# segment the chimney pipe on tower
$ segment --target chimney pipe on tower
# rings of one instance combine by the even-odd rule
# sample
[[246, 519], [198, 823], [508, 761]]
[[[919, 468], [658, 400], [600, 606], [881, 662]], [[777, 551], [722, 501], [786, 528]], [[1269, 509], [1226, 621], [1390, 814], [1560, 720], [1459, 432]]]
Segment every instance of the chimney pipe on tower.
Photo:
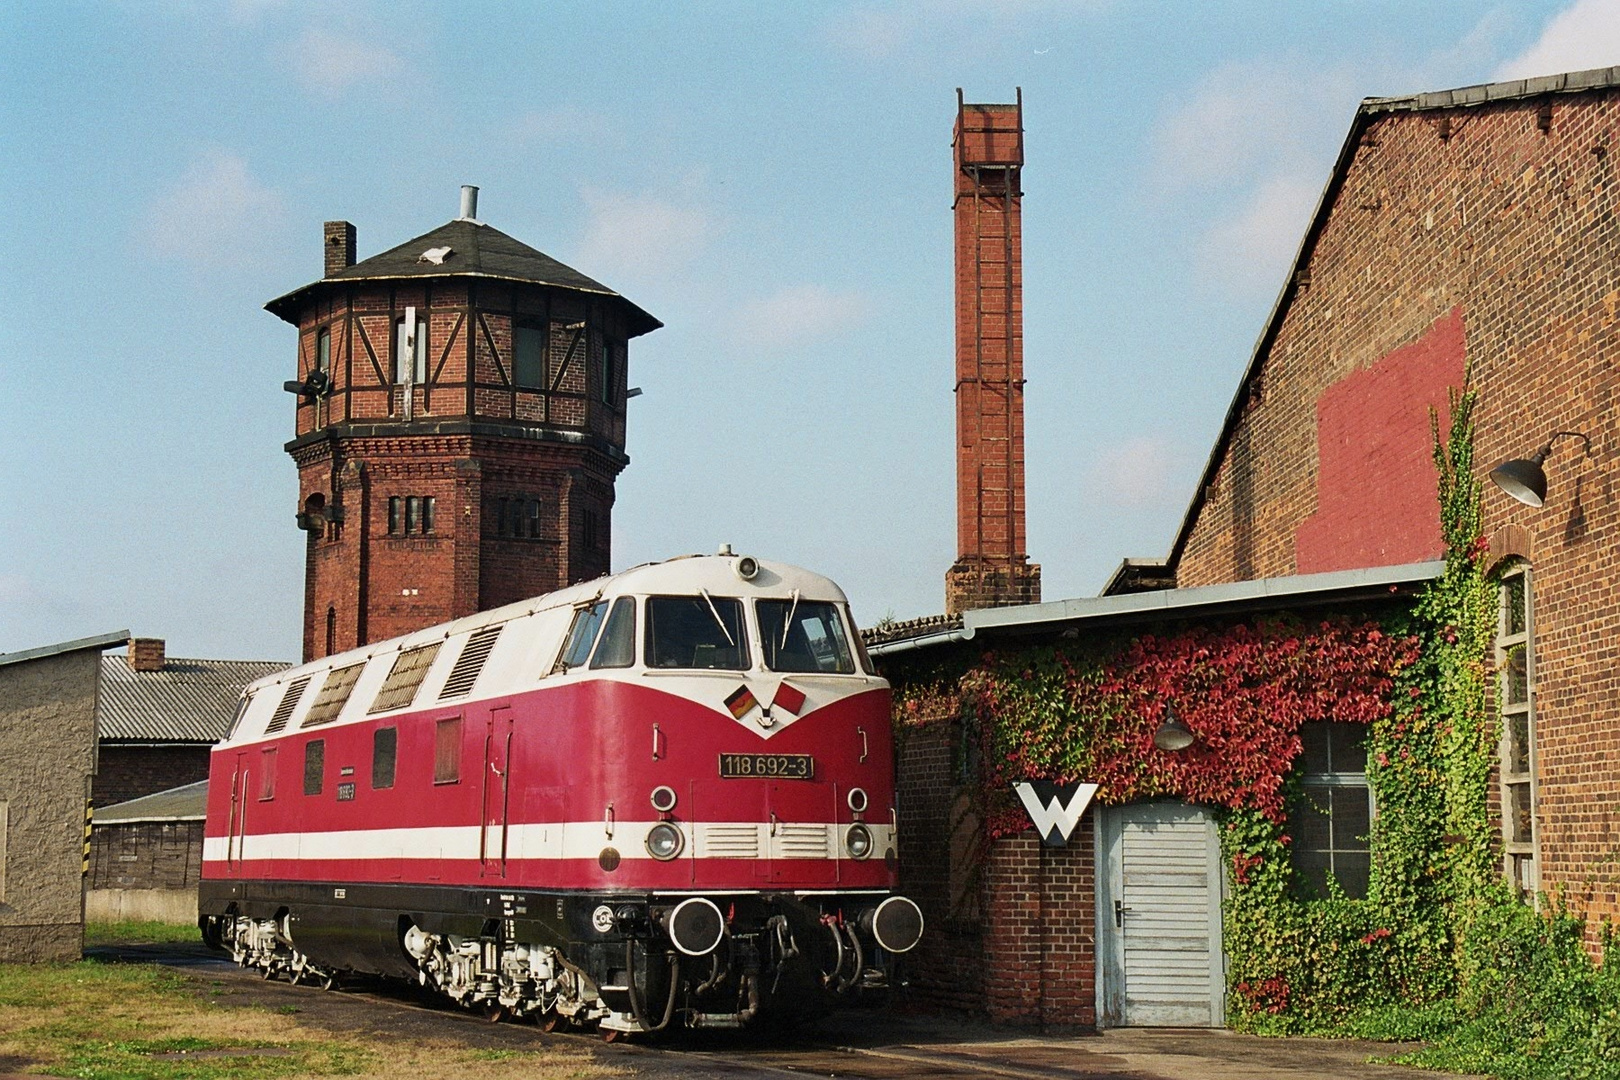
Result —
[[479, 188], [473, 185], [462, 185], [459, 219], [473, 221], [477, 216], [477, 199]]

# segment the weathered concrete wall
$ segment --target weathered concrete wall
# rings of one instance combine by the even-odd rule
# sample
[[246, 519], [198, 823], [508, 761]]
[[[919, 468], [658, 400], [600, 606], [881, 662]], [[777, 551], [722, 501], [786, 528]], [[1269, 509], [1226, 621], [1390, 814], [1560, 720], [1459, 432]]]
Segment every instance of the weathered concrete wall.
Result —
[[137, 921], [177, 924], [194, 924], [198, 916], [196, 889], [109, 889], [90, 889], [86, 894], [86, 920], [93, 922]]
[[0, 837], [0, 962], [76, 960], [82, 951], [84, 815], [95, 763], [95, 717], [100, 665], [98, 650], [89, 649], [0, 665], [0, 805], [5, 828]]

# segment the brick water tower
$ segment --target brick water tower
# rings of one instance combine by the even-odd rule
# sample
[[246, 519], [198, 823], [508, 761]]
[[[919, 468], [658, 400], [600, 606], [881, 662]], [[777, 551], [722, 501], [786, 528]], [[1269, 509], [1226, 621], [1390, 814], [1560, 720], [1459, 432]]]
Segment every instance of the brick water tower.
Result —
[[954, 190], [958, 557], [946, 576], [946, 610], [952, 614], [970, 609], [1040, 602], [1040, 566], [1029, 563], [1026, 546], [1021, 231], [1021, 170], [1024, 158], [1021, 91], [1013, 104], [964, 104], [960, 88], [953, 144]]
[[324, 277], [267, 303], [267, 310], [298, 328], [297, 378], [285, 385], [297, 397], [295, 438], [285, 446], [299, 470], [298, 526], [307, 534], [303, 653], [306, 661], [608, 573], [615, 478], [625, 465], [627, 343], [662, 324], [616, 292], [476, 219], [476, 188], [465, 187], [459, 217], [402, 245], [356, 263], [356, 229], [348, 222], [327, 222], [324, 233]]

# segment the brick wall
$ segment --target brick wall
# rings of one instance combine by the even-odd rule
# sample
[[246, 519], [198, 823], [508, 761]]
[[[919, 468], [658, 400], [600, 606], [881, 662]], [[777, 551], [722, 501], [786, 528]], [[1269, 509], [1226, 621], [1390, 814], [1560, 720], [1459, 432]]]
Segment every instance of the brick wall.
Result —
[[[1434, 507], [1411, 497], [1419, 482], [1432, 491], [1424, 410], [1385, 414], [1352, 391], [1392, 365], [1414, 375], [1413, 404], [1439, 404], [1439, 376], [1456, 370], [1459, 339], [1478, 392], [1475, 462], [1481, 474], [1503, 459], [1527, 456], [1556, 429], [1577, 429], [1593, 437], [1593, 454], [1583, 458], [1578, 440], [1561, 441], [1547, 464], [1551, 488], [1546, 507], [1534, 511], [1485, 486], [1486, 537], [1517, 529], [1535, 574], [1537, 748], [1542, 888], [1562, 888], [1578, 913], [1615, 918], [1620, 835], [1620, 624], [1620, 376], [1620, 235], [1616, 226], [1616, 153], [1620, 148], [1620, 94], [1602, 91], [1461, 109], [1386, 114], [1369, 120], [1291, 299], [1286, 305], [1192, 525], [1177, 571], [1182, 587], [1412, 557], [1434, 536]], [[1350, 402], [1338, 448], [1324, 446], [1336, 409]], [[1353, 518], [1362, 523], [1352, 546], [1340, 545]], [[1383, 439], [1383, 461], [1367, 449]]]
[[208, 775], [210, 746], [121, 746], [103, 741], [99, 748], [96, 774], [92, 784], [92, 802], [96, 807], [106, 806], [207, 779]]
[[904, 959], [911, 1003], [922, 1008], [986, 1016], [1000, 1023], [1057, 1030], [1095, 1027], [1095, 839], [1089, 814], [1066, 848], [1045, 848], [1032, 831], [986, 845], [957, 776], [956, 745], [960, 730], [956, 723], [939, 723], [906, 733], [899, 746], [900, 890], [920, 905], [927, 925], [922, 942]]

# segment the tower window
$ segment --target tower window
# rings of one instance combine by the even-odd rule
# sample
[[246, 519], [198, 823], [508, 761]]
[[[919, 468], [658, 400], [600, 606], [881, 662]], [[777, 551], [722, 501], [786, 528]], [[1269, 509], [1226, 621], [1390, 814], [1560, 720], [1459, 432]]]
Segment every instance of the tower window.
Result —
[[499, 498], [496, 503], [495, 532], [497, 536], [513, 538], [538, 539], [542, 537], [542, 509], [540, 500], [523, 495]]
[[603, 403], [611, 405], [615, 403], [615, 382], [616, 374], [614, 345], [603, 339], [599, 344], [599, 364], [600, 398]]
[[[420, 385], [427, 381], [428, 354], [428, 323], [425, 317], [419, 316], [412, 331], [403, 317], [396, 320], [396, 328], [393, 377], [396, 384], [405, 384], [407, 372], [411, 383]], [[406, 360], [414, 357], [414, 363], [407, 367]]]
[[519, 322], [514, 331], [513, 354], [513, 381], [515, 386], [533, 388], [544, 388], [546, 375], [544, 350], [546, 337], [545, 329], [541, 324], [531, 321]]
[[388, 516], [387, 531], [390, 536], [425, 536], [434, 534], [436, 501], [434, 496], [391, 496], [388, 501]]
[[583, 547], [590, 551], [598, 546], [598, 519], [596, 513], [591, 510], [583, 510], [581, 518], [581, 538]]
[[318, 371], [329, 374], [331, 367], [331, 339], [330, 328], [322, 327], [318, 332], [315, 366]]

